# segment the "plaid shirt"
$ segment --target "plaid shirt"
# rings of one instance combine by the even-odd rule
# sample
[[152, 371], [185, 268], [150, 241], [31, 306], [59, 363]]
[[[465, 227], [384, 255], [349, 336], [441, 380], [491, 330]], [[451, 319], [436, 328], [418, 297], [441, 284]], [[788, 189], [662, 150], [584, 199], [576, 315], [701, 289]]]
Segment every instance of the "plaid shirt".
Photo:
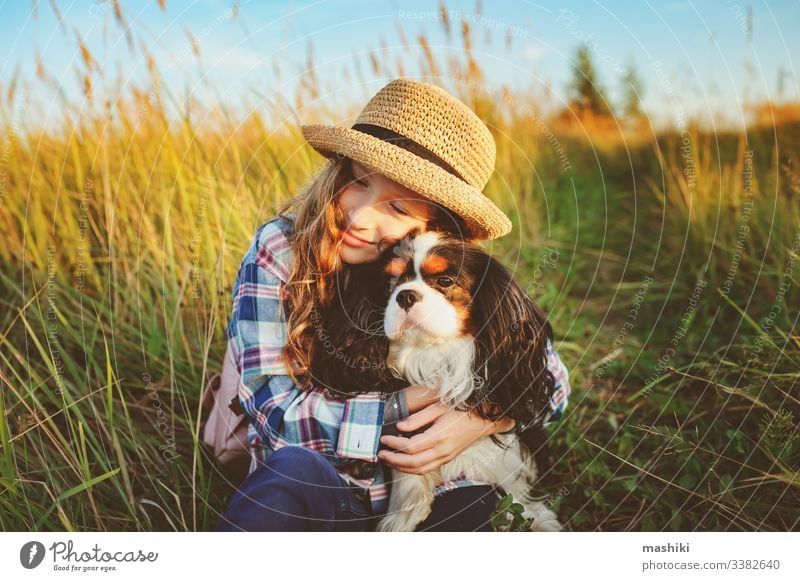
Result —
[[[293, 221], [277, 217], [260, 226], [239, 268], [233, 290], [232, 316], [227, 328], [227, 333], [241, 378], [238, 395], [245, 412], [250, 419], [248, 439], [252, 451], [251, 472], [275, 450], [288, 445], [307, 447], [324, 455], [346, 482], [355, 487], [360, 498], [369, 502], [375, 515], [385, 513], [388, 505], [387, 467], [378, 461], [377, 455], [388, 418], [401, 419], [405, 416], [387, 408], [387, 401], [397, 402], [389, 394], [381, 392], [364, 393], [345, 399], [336, 399], [324, 388], [313, 387], [303, 390], [292, 381], [280, 356], [287, 339], [287, 331], [280, 302], [291, 268], [292, 252], [287, 239], [293, 228]], [[567, 369], [548, 343], [548, 366], [556, 380], [556, 390], [551, 401], [552, 414], [547, 423], [561, 418], [570, 392]], [[453, 481], [437, 483], [437, 493], [458, 486], [486, 483], [467, 479], [462, 476]]]

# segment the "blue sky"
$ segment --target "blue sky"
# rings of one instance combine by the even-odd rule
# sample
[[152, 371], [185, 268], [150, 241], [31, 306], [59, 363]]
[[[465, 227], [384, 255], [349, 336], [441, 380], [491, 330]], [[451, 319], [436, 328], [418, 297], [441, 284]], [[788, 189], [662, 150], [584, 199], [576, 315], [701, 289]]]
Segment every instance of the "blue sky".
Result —
[[[293, 95], [311, 41], [318, 76], [324, 85], [325, 106], [336, 112], [345, 104], [360, 105], [387, 80], [372, 76], [368, 54], [376, 49], [378, 58], [417, 60], [420, 47], [403, 50], [398, 25], [405, 30], [409, 44], [416, 45], [417, 34], [424, 33], [438, 57], [462, 53], [458, 34], [448, 40], [437, 17], [438, 1], [381, 1], [324, 0], [283, 2], [241, 1], [238, 16], [232, 19], [232, 2], [217, 0], [178, 3], [167, 0], [166, 12], [155, 2], [121, 2], [135, 48], [131, 50], [108, 1], [55, 2], [64, 19], [61, 25], [49, 1], [36, 3], [7, 1], [0, 3], [0, 49], [5, 54], [0, 80], [6, 88], [16, 72], [28, 88], [30, 101], [42, 103], [42, 116], [55, 119], [60, 108], [59, 92], [74, 103], [81, 101], [83, 64], [77, 38], [78, 33], [99, 63], [103, 78], [95, 77], [96, 92], [115, 81], [144, 85], [147, 73], [141, 47], [149, 49], [178, 99], [190, 92], [207, 104], [220, 100], [231, 108], [258, 107], [278, 94]], [[708, 119], [712, 113], [735, 123], [741, 116], [742, 102], [764, 99], [800, 101], [796, 58], [800, 57], [800, 4], [795, 0], [747, 3], [740, 0], [679, 1], [531, 2], [516, 0], [482, 3], [482, 15], [477, 18], [475, 1], [445, 3], [452, 21], [468, 17], [476, 39], [474, 50], [491, 86], [508, 85], [516, 89], [549, 95], [555, 107], [566, 100], [566, 88], [576, 47], [583, 41], [591, 46], [602, 82], [612, 100], [619, 98], [621, 69], [633, 61], [645, 84], [644, 103], [653, 117], [670, 120], [680, 105], [689, 114]], [[55, 90], [35, 77], [36, 54], [60, 90]], [[351, 71], [357, 58], [366, 81], [342, 76], [346, 67]], [[186, 29], [199, 41], [201, 61], [194, 56]], [[753, 12], [752, 44], [748, 44], [747, 23], [748, 6]], [[506, 46], [505, 33], [512, 34], [511, 49]], [[413, 67], [405, 73], [415, 77]], [[389, 50], [378, 50], [384, 42]]]

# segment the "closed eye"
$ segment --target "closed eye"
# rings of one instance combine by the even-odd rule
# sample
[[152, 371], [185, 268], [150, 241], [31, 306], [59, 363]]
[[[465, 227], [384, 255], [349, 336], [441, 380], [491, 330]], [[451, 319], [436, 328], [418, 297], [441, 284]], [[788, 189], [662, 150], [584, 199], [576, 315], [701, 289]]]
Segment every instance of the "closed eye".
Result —
[[390, 204], [390, 205], [394, 210], [402, 215], [407, 216], [410, 214], [398, 205], [394, 203]]
[[359, 168], [356, 168], [354, 164], [350, 173], [353, 179], [353, 182], [360, 186], [365, 187], [367, 186], [367, 180], [368, 176], [363, 174], [365, 173]]

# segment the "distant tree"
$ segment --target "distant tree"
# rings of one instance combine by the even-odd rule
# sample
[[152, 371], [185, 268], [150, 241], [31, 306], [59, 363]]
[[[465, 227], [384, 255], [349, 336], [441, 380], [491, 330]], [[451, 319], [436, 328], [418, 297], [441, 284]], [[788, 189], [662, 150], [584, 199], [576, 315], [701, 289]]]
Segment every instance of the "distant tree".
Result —
[[582, 112], [590, 112], [596, 115], [611, 116], [613, 114], [604, 96], [604, 92], [599, 82], [598, 75], [593, 62], [589, 46], [584, 43], [577, 48], [573, 70], [573, 77], [570, 87], [573, 106]]
[[642, 97], [644, 90], [643, 82], [639, 76], [634, 64], [631, 61], [627, 66], [622, 78], [622, 92], [623, 96], [622, 103], [622, 111], [625, 116], [631, 119], [640, 118], [644, 113], [642, 106]]

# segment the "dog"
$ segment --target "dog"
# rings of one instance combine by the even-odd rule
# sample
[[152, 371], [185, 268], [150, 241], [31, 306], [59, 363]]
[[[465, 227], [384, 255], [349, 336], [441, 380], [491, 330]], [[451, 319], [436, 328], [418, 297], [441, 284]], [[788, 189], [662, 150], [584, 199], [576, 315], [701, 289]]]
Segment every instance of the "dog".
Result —
[[392, 391], [423, 383], [435, 388], [442, 403], [454, 409], [470, 409], [487, 418], [511, 417], [517, 422], [513, 431], [481, 439], [434, 471], [421, 476], [393, 470], [388, 514], [377, 524], [378, 531], [412, 531], [430, 515], [436, 482], [455, 478], [461, 474], [501, 487], [524, 507], [523, 517], [532, 518], [531, 530], [555, 531], [561, 528], [555, 514], [529, 494], [538, 477], [537, 461], [546, 441], [542, 425], [547, 416], [555, 381], [547, 366], [546, 341], [552, 341], [552, 330], [543, 312], [516, 283], [511, 272], [484, 249], [445, 232], [413, 232], [383, 252], [378, 261], [350, 268], [340, 282], [339, 302], [325, 312], [324, 337], [315, 341], [312, 358], [314, 378], [343, 396], [373, 390]]

